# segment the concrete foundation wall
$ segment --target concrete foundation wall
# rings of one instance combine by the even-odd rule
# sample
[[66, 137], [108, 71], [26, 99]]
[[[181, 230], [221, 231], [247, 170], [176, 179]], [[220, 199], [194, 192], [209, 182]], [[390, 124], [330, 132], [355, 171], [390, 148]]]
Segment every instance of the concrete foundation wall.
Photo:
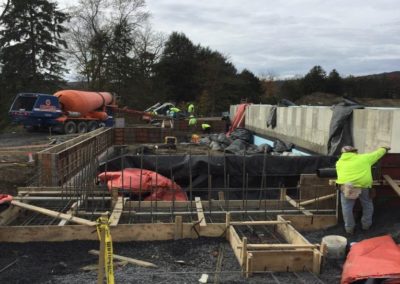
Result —
[[[251, 105], [246, 109], [245, 127], [259, 134], [283, 140], [287, 142], [291, 142], [300, 147], [323, 154], [327, 154], [327, 143], [329, 136], [329, 128], [332, 115], [331, 107], [300, 106], [292, 107], [277, 107], [277, 126], [273, 129], [267, 126], [267, 120], [272, 107], [271, 105]], [[368, 108], [366, 109], [354, 110], [352, 121], [354, 145], [362, 152], [371, 151], [380, 146], [390, 146], [393, 153], [400, 153], [400, 109], [390, 108]], [[231, 106], [230, 110], [232, 120], [236, 109], [236, 106]]]

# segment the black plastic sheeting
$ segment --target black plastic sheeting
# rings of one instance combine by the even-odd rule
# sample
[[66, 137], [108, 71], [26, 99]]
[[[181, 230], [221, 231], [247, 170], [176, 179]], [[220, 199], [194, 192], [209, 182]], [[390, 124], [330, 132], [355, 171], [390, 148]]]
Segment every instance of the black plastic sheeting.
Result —
[[277, 122], [277, 106], [273, 106], [270, 110], [267, 120], [267, 127], [271, 127], [273, 130], [276, 126]]
[[[315, 174], [317, 169], [334, 167], [336, 162], [337, 158], [332, 156], [273, 156], [259, 154], [251, 156], [225, 155], [208, 156], [204, 155], [127, 155], [116, 158], [107, 162], [100, 167], [100, 172], [107, 171], [118, 171], [122, 168], [141, 168], [154, 171], [177, 182], [183, 188], [188, 188], [191, 184], [193, 189], [208, 188], [209, 179], [207, 174], [211, 175], [212, 188], [225, 188], [229, 186], [231, 194], [241, 198], [242, 189], [236, 192], [230, 188], [260, 188], [263, 174], [263, 171], [266, 182], [266, 187], [276, 187], [284, 185], [289, 187], [297, 185], [300, 174]], [[200, 193], [196, 196], [206, 196]], [[260, 194], [259, 189], [255, 194]], [[274, 197], [270, 195], [264, 198]], [[214, 189], [213, 194], [217, 194]], [[279, 194], [278, 190], [275, 194]]]
[[360, 109], [364, 107], [354, 101], [344, 98], [343, 102], [339, 103], [333, 107], [333, 113], [332, 118], [330, 124], [328, 144], [328, 155], [333, 155], [337, 156], [340, 155], [341, 149], [344, 146], [348, 145], [353, 146], [352, 127], [351, 122], [352, 114], [354, 109]]
[[278, 139], [274, 141], [272, 148], [269, 144], [254, 145], [254, 135], [252, 131], [244, 128], [237, 128], [231, 133], [230, 137], [226, 137], [225, 133], [216, 134], [212, 134], [204, 138], [200, 139], [200, 145], [207, 145], [211, 150], [224, 152], [229, 154], [244, 155], [263, 154], [280, 155], [284, 152], [291, 152], [295, 145], [291, 143], [286, 143]]

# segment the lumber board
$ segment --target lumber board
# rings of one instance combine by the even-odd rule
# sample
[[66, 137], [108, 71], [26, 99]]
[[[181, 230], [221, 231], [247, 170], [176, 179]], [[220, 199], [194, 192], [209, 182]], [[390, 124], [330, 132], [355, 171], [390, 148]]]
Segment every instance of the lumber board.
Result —
[[[144, 267], [151, 267], [155, 268], [158, 266], [152, 263], [136, 259], [119, 255], [115, 254], [113, 254], [113, 259], [119, 260], [121, 261], [125, 261], [131, 264], [133, 264]], [[89, 253], [93, 255], [99, 255], [100, 252], [97, 250], [90, 250]]]
[[19, 214], [23, 211], [23, 209], [19, 207], [10, 205], [12, 206], [10, 206], [2, 212], [0, 214], [0, 226], [2, 226], [7, 225], [11, 223], [16, 219], [17, 219]]
[[[72, 191], [65, 190], [61, 191], [30, 191], [24, 190], [18, 191], [18, 194], [21, 195], [40, 196], [51, 196], [55, 195], [66, 196], [76, 196], [77, 192], [77, 188]], [[101, 197], [104, 195], [106, 197], [110, 197], [108, 196], [110, 195], [103, 191], [90, 191], [90, 195], [97, 195]]]
[[[79, 200], [75, 202], [71, 205], [71, 206], [69, 210], [68, 210], [66, 214], [69, 214], [74, 215], [74, 214], [79, 206], [80, 206], [82, 202], [83, 201]], [[58, 226], [63, 226], [67, 224], [69, 220], [63, 219], [59, 222]]]
[[243, 265], [242, 260], [242, 255], [241, 255], [243, 244], [241, 240], [233, 226], [230, 226], [227, 231], [227, 233], [229, 236], [227, 238], [229, 241], [232, 249], [237, 259], [241, 266]]
[[[155, 207], [157, 203], [157, 208], [169, 208], [173, 207], [178, 208], [190, 208], [191, 205], [193, 209], [196, 205], [196, 202], [184, 201], [174, 201], [176, 202], [168, 201], [126, 201], [126, 207], [134, 209], [139, 207], [139, 202], [141, 208], [146, 208]], [[238, 208], [242, 208], [243, 204], [243, 200], [214, 200], [211, 202], [202, 200], [201, 203], [204, 210], [208, 210], [211, 205], [211, 209], [218, 209], [225, 208], [228, 202], [231, 209]], [[277, 199], [275, 200], [268, 199], [266, 200], [247, 200], [246, 203], [248, 208], [265, 209], [268, 211], [272, 208], [282, 208], [282, 201]]]
[[312, 270], [314, 274], [319, 275], [320, 273], [321, 266], [322, 254], [318, 249], [314, 249], [313, 252], [313, 268]]
[[200, 226], [202, 227], [207, 226], [207, 225], [203, 209], [202, 203], [200, 197], [195, 197], [195, 202], [198, 218], [199, 223], [200, 221]]
[[247, 250], [280, 250], [285, 251], [281, 253], [286, 253], [286, 250], [305, 249], [314, 249], [318, 247], [320, 245], [310, 244], [248, 244], [247, 246]]
[[250, 252], [247, 253], [246, 270], [245, 277], [247, 278], [251, 276], [253, 272], [253, 264], [252, 266], [253, 260], [253, 254]]
[[[40, 226], [0, 226], [0, 242], [16, 242], [20, 243], [31, 242], [58, 242], [78, 240], [91, 240], [98, 241], [98, 236], [93, 227], [82, 225], [68, 225], [64, 226], [50, 225], [44, 225]], [[175, 223], [169, 223], [165, 224], [161, 223], [153, 224], [120, 224], [114, 227], [110, 227], [113, 242], [146, 241], [151, 241], [174, 240], [175, 232]], [[226, 226], [225, 223], [212, 223], [198, 231], [200, 237], [220, 237], [225, 231]], [[182, 238], [193, 238], [193, 223], [183, 223], [182, 228]]]
[[247, 237], [243, 237], [241, 251], [241, 259], [240, 263], [242, 267], [242, 270], [245, 274], [245, 265], [247, 262], [247, 257], [248, 245]]
[[[54, 200], [63, 200], [67, 201], [72, 200], [80, 198], [79, 197], [67, 199], [66, 197], [62, 196], [18, 196], [13, 198], [15, 200], [27, 201], [44, 200], [49, 200], [47, 201]], [[90, 200], [109, 200], [112, 198], [108, 196], [96, 196], [94, 197], [90, 197]]]
[[95, 226], [96, 222], [91, 221], [81, 218], [72, 216], [71, 214], [67, 214], [55, 211], [40, 207], [13, 200], [12, 202], [11, 200], [11, 204], [15, 206], [21, 207], [21, 208], [33, 211], [49, 216], [56, 218], [63, 219], [65, 219], [71, 222], [83, 225], [91, 226]]
[[289, 272], [304, 271], [305, 268], [313, 271], [313, 256], [314, 258], [313, 250], [306, 249], [304, 250], [296, 250], [286, 251], [282, 252], [281, 250], [257, 251], [250, 251], [247, 253], [252, 255], [251, 269], [250, 273], [254, 273], [267, 271], [282, 272]]
[[118, 196], [118, 198], [111, 215], [109, 219], [110, 225], [110, 226], [114, 226], [118, 225], [118, 223], [122, 214], [123, 210], [124, 203], [124, 199], [122, 196]]
[[336, 193], [332, 193], [334, 194], [330, 194], [312, 199], [300, 202], [299, 205], [302, 206], [308, 205], [325, 200], [331, 199], [335, 197], [336, 197]]
[[290, 223], [290, 221], [234, 221], [229, 223], [231, 224], [229, 225], [243, 225], [250, 226], [255, 225], [253, 226], [262, 225], [270, 225], [283, 224]]
[[55, 186], [57, 187], [47, 186], [49, 187], [42, 186], [36, 187], [33, 186], [29, 187], [19, 187], [17, 188], [18, 192], [21, 191], [37, 192], [46, 191], [63, 191], [76, 190], [76, 188], [70, 187], [63, 187]]
[[313, 213], [312, 213], [304, 208], [305, 207], [300, 206], [297, 202], [287, 195], [286, 196], [286, 201], [287, 201], [293, 206], [296, 208], [297, 208], [304, 214], [308, 216], [313, 215]]
[[336, 215], [315, 215], [310, 216], [302, 215], [277, 215], [285, 220], [290, 221], [290, 223], [296, 230], [305, 232], [309, 231], [322, 230], [337, 225], [337, 219]]
[[182, 216], [175, 216], [175, 233], [174, 231], [175, 238], [173, 239], [177, 240], [182, 238], [183, 233], [183, 229]]
[[383, 175], [383, 176], [386, 181], [397, 194], [399, 197], [400, 195], [400, 188], [392, 178], [388, 175]]
[[[278, 224], [276, 228], [277, 228], [277, 232], [281, 234], [289, 244], [310, 244], [310, 242], [301, 235], [292, 225], [288, 224]], [[284, 221], [285, 220], [282, 216], [278, 216], [277, 219], [280, 220]]]

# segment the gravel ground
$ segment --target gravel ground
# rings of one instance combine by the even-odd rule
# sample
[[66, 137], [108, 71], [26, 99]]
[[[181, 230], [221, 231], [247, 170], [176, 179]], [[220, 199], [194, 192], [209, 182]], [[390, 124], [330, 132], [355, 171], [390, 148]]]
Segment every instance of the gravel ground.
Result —
[[[239, 264], [232, 251], [229, 244], [223, 239], [209, 238], [202, 238], [195, 240], [188, 239], [175, 241], [114, 243], [114, 253], [154, 263], [159, 268], [146, 268], [128, 264], [115, 269], [115, 277], [116, 283], [196, 283], [204, 273], [209, 275], [208, 283], [276, 283], [274, 276], [281, 283], [322, 283], [310, 273], [285, 273], [259, 274], [247, 279], [242, 276]], [[0, 244], [1, 253], [0, 264], [0, 283], [96, 283], [97, 271], [83, 272], [81, 268], [88, 265], [97, 263], [98, 257], [86, 253], [91, 249], [98, 249], [99, 242], [75, 241], [76, 242], [53, 243], [30, 243], [20, 244], [14, 243]], [[218, 278], [219, 282], [215, 282], [215, 273], [220, 247], [223, 251], [223, 260], [220, 274]], [[327, 277], [321, 276], [325, 283], [338, 283], [338, 274], [332, 275], [332, 271], [336, 272], [339, 270], [331, 270]], [[5, 266], [17, 261], [6, 269], [1, 271]], [[184, 263], [175, 262], [180, 261]]]

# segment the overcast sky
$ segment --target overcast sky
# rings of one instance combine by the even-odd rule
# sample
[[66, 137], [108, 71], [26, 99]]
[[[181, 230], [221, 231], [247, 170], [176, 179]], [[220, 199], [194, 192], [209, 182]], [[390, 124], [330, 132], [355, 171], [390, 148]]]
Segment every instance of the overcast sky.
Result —
[[[360, 75], [400, 70], [400, 0], [338, 0], [334, 1], [322, 0], [231, 0], [227, 1], [217, 0], [146, 0], [148, 9], [152, 16], [150, 20], [154, 30], [169, 34], [173, 31], [183, 32], [193, 43], [209, 47], [226, 55], [240, 72], [245, 67], [257, 75], [273, 74], [279, 77], [287, 77], [306, 74], [313, 66], [320, 65], [328, 72], [334, 68], [343, 76], [351, 74]], [[76, 2], [76, 0], [58, 0], [62, 6]]]

